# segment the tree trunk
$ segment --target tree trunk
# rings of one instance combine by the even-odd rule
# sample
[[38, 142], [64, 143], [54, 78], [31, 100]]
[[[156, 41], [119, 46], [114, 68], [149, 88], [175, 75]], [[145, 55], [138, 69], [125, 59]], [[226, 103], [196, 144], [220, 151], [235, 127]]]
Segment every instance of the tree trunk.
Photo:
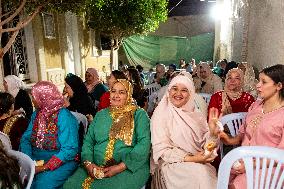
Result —
[[110, 71], [115, 70], [119, 69], [118, 68], [118, 54], [119, 44], [119, 40], [117, 39], [112, 39], [111, 41], [111, 45], [110, 60]]
[[1, 57], [0, 62], [0, 91], [4, 91], [3, 81], [4, 77], [4, 71], [3, 60]]

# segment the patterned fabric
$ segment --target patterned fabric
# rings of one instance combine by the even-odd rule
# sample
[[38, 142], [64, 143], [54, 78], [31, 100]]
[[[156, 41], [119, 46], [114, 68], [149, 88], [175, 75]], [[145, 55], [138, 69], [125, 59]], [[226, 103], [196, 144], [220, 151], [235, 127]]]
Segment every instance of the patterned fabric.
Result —
[[53, 171], [54, 170], [61, 166], [63, 163], [63, 161], [62, 161], [58, 158], [56, 156], [52, 156], [50, 160], [46, 163], [46, 165], [49, 169]]
[[49, 128], [49, 121], [54, 119], [50, 119], [51, 115], [52, 115], [59, 110], [64, 106], [64, 99], [62, 94], [61, 94], [56, 86], [50, 82], [46, 81], [41, 81], [34, 85], [32, 89], [32, 95], [34, 99], [36, 108], [38, 110], [36, 118], [34, 122], [34, 125], [36, 125], [36, 137], [35, 143], [36, 147], [43, 149], [44, 149], [45, 137], [54, 132], [55, 131], [48, 131]]
[[[48, 150], [58, 150], [57, 137], [58, 139], [58, 129], [57, 125], [58, 119], [58, 112], [54, 112], [56, 113], [52, 114], [45, 131], [43, 135], [44, 135], [44, 139], [42, 142], [42, 144], [41, 149]], [[37, 147], [37, 134], [39, 129], [38, 124], [38, 122], [35, 122], [33, 128], [31, 138], [31, 145], [35, 147]], [[38, 114], [37, 115], [38, 117]], [[37, 120], [37, 117], [36, 118]]]
[[24, 84], [22, 80], [18, 77], [14, 75], [9, 75], [5, 77], [4, 80], [7, 84], [8, 88], [8, 92], [15, 98], [17, 95], [20, 89], [24, 87]]

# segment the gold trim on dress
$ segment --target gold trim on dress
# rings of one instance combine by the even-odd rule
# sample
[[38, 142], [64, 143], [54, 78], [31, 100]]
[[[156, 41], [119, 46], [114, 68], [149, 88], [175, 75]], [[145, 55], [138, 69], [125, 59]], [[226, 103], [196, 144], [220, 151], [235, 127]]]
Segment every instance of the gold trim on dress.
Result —
[[9, 134], [11, 130], [14, 125], [15, 122], [21, 117], [23, 116], [20, 115], [15, 115], [9, 118], [8, 119], [5, 124], [3, 128], [3, 133], [4, 133], [9, 136]]

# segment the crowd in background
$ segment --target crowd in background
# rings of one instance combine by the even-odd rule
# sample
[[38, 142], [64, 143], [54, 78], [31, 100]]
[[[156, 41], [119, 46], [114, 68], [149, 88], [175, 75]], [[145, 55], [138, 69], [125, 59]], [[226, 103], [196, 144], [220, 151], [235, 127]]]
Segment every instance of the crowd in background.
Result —
[[[111, 72], [106, 82], [100, 80], [97, 70], [93, 68], [87, 68], [85, 75], [85, 80], [71, 73], [67, 74], [65, 80], [65, 86], [62, 93], [55, 85], [47, 81], [40, 81], [33, 86], [30, 95], [25, 91], [23, 83], [18, 77], [11, 75], [4, 78], [5, 92], [0, 92], [0, 128], [1, 134], [8, 136], [11, 142], [12, 149], [8, 149], [4, 144], [0, 143], [0, 165], [9, 171], [0, 171], [0, 188], [22, 188], [26, 183], [21, 182], [17, 175], [20, 169], [15, 158], [9, 155], [9, 150], [21, 151], [35, 161], [35, 176], [33, 180], [32, 188], [97, 188], [139, 189], [143, 187], [157, 189], [178, 189], [191, 188], [216, 189], [218, 167], [221, 162], [219, 149], [220, 141], [229, 146], [236, 145], [245, 145], [268, 146], [284, 149], [284, 86], [284, 66], [279, 64], [263, 69], [258, 76], [251, 65], [245, 62], [238, 63], [224, 59], [217, 62], [215, 68], [212, 63], [202, 62], [197, 64], [193, 58], [187, 63], [182, 58], [178, 65], [170, 64], [167, 68], [164, 64], [158, 63], [146, 73], [141, 65], [133, 66], [119, 65], [119, 69]], [[218, 123], [220, 117], [237, 112], [248, 112], [245, 122], [241, 127], [239, 134], [235, 137], [231, 137], [228, 128], [221, 129]], [[244, 165], [241, 161], [240, 167], [234, 168], [231, 174], [230, 189], [245, 188], [245, 172]], [[211, 97], [209, 102], [204, 101], [203, 94], [207, 94]]]

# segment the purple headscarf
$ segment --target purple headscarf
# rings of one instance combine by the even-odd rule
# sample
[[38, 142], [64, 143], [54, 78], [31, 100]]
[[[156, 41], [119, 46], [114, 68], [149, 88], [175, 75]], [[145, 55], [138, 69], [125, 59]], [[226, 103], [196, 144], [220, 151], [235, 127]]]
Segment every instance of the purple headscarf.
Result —
[[48, 124], [48, 121], [51, 115], [57, 112], [62, 108], [64, 104], [64, 100], [63, 96], [59, 91], [57, 87], [52, 83], [47, 81], [41, 81], [37, 83], [32, 87], [32, 95], [37, 107], [38, 111], [34, 124], [38, 124], [36, 143], [37, 148], [42, 148], [43, 144], [44, 136], [46, 128]]

